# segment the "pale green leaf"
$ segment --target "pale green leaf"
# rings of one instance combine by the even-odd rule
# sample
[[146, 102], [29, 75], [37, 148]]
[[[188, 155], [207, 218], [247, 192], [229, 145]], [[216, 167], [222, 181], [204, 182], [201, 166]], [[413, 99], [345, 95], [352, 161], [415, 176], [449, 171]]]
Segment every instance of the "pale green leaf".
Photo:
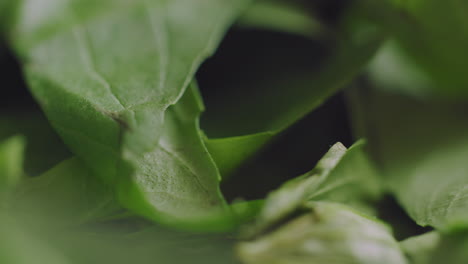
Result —
[[[439, 244], [440, 238], [441, 240], [441, 236], [437, 231], [433, 231], [424, 234], [406, 239], [400, 243], [403, 250], [412, 264], [423, 264], [430, 263], [431, 258], [435, 250]], [[446, 263], [451, 263], [450, 261]]]
[[363, 153], [363, 142], [359, 142], [354, 145], [348, 150], [340, 143], [335, 144], [321, 160], [317, 164], [313, 170], [300, 177], [291, 180], [285, 183], [278, 189], [270, 193], [267, 197], [262, 210], [256, 220], [256, 223], [249, 228], [248, 232], [252, 234], [260, 233], [269, 228], [303, 207], [305, 202], [311, 200], [324, 200], [348, 203], [359, 207], [359, 203], [369, 201], [377, 198], [379, 194], [380, 189], [376, 172]]
[[360, 214], [345, 206], [339, 204], [324, 202], [313, 202], [309, 204], [311, 211], [289, 221], [275, 230], [252, 241], [243, 242], [239, 243], [237, 250], [240, 257], [247, 264], [303, 264], [340, 263], [371, 264], [380, 263], [403, 264], [407, 262], [392, 234], [388, 227], [375, 220]]

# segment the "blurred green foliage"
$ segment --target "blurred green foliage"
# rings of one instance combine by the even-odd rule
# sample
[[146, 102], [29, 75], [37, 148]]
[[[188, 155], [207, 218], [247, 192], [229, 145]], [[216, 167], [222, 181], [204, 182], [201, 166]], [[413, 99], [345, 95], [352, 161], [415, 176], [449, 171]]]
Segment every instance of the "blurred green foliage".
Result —
[[[293, 0], [171, 0], [143, 1], [37, 0], [0, 0], [0, 65], [7, 91], [0, 101], [0, 262], [5, 264], [52, 263], [337, 263], [466, 263], [468, 238], [467, 183], [468, 128], [466, 124], [468, 81], [465, 71], [468, 67], [468, 1], [406, 0]], [[380, 212], [393, 209], [378, 200], [392, 196], [408, 216], [390, 213], [379, 221]], [[397, 242], [390, 229], [381, 220], [393, 223], [396, 235], [419, 233], [415, 224], [435, 230]], [[250, 38], [267, 32], [276, 37], [261, 39]], [[238, 32], [242, 42], [229, 38]], [[346, 138], [349, 148], [337, 142]]]

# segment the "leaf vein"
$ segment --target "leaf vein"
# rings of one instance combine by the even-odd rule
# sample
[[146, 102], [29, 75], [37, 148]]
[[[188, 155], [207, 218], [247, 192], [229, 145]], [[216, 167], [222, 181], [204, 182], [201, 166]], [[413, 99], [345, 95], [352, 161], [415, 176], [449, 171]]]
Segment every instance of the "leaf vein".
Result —
[[159, 90], [162, 91], [165, 87], [168, 74], [167, 69], [169, 69], [169, 59], [170, 55], [169, 46], [169, 40], [167, 32], [167, 26], [165, 20], [165, 11], [159, 12], [161, 19], [157, 19], [150, 11], [151, 7], [147, 0], [143, 0], [145, 7], [146, 12], [145, 13], [147, 16], [152, 30], [152, 34], [154, 38], [156, 43], [156, 47], [159, 53]]
[[97, 71], [95, 64], [94, 58], [90, 49], [89, 39], [87, 35], [87, 31], [83, 28], [77, 26], [73, 31], [79, 47], [79, 53], [86, 67], [87, 72], [91, 75], [91, 77], [103, 86], [110, 94], [115, 101], [124, 109], [126, 108], [122, 101], [118, 96], [113, 90], [112, 85], [104, 78], [102, 74]]
[[198, 176], [190, 166], [179, 156], [172, 151], [160, 144], [160, 146], [161, 150], [162, 150], [177, 161], [178, 161], [180, 165], [186, 169], [189, 173], [193, 175], [198, 185], [208, 194], [210, 193], [208, 189], [203, 185]]

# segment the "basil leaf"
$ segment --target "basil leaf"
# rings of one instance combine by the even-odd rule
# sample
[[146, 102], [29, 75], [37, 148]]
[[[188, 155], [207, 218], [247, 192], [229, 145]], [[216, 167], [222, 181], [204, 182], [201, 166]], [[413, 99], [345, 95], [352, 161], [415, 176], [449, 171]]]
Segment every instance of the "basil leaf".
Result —
[[432, 232], [413, 238], [408, 239], [402, 242], [402, 245], [404, 249], [415, 264], [433, 264], [445, 262], [446, 263], [464, 263], [468, 257], [467, 252], [468, 243], [467, 236], [468, 234], [466, 230], [457, 230], [454, 232], [444, 233], [436, 232]]
[[378, 179], [375, 171], [367, 159], [363, 152], [363, 143], [362, 141], [355, 144], [348, 150], [340, 143], [335, 144], [321, 160], [317, 164], [313, 170], [300, 177], [291, 180], [285, 183], [278, 189], [270, 193], [267, 197], [262, 210], [256, 220], [255, 225], [251, 226], [248, 231], [252, 234], [261, 233], [290, 215], [302, 207], [305, 202], [311, 200], [324, 200], [348, 203], [356, 206], [361, 207], [360, 203], [370, 200], [376, 199], [379, 195], [380, 189]]
[[464, 263], [468, 257], [466, 249], [468, 245], [467, 234], [466, 230], [457, 230], [456, 232], [442, 233], [434, 231], [418, 236], [407, 239], [401, 242], [401, 246], [408, 256], [412, 263], [417, 264], [433, 264], [445, 262], [446, 263]]
[[325, 202], [313, 202], [309, 204], [311, 211], [291, 220], [277, 229], [253, 241], [241, 242], [238, 246], [237, 250], [240, 257], [245, 263], [254, 264], [273, 263], [277, 264], [288, 263], [354, 263], [359, 264], [372, 263], [394, 263], [402, 264], [407, 262], [398, 245], [387, 226], [375, 220], [360, 214], [347, 207], [340, 204]]
[[[429, 232], [422, 235], [417, 236], [406, 239], [400, 243], [403, 250], [409, 258], [410, 263], [417, 264], [421, 264], [430, 263], [431, 258], [434, 254], [434, 250], [436, 249], [439, 244], [441, 237], [439, 233], [432, 231], [434, 232]], [[453, 261], [449, 263], [454, 263]]]
[[54, 224], [56, 219], [51, 217], [48, 225], [44, 225], [41, 231], [29, 232], [31, 226], [18, 225], [18, 221], [0, 213], [0, 259], [1, 263], [28, 264], [37, 263], [38, 261], [54, 264], [62, 264], [109, 263], [122, 264], [132, 262], [140, 264], [148, 264], [156, 262], [161, 264], [184, 263], [239, 263], [232, 251], [233, 240], [219, 236], [198, 235], [178, 232], [171, 230], [166, 230], [160, 227], [153, 227], [144, 231], [129, 234], [115, 228], [110, 230], [68, 229], [62, 229], [58, 232]]
[[[0, 211], [0, 231], [2, 238], [12, 240], [0, 244], [0, 253], [8, 250], [8, 254], [0, 254], [0, 260], [7, 257], [22, 257], [26, 263], [35, 263], [28, 253], [33, 253], [44, 261], [57, 258], [63, 261], [58, 263], [126, 263], [133, 261], [140, 263], [154, 263], [155, 258], [160, 263], [184, 263], [188, 261], [192, 263], [238, 263], [231, 250], [234, 240], [218, 235], [201, 235], [171, 230], [158, 226], [150, 226], [142, 230], [138, 221], [132, 222], [132, 217], [115, 218], [115, 213], [121, 211], [112, 194], [112, 190], [90, 174], [82, 162], [76, 157], [63, 162], [43, 175], [26, 179], [20, 183], [9, 201], [7, 215]], [[245, 205], [234, 204], [233, 211], [245, 212]], [[27, 254], [15, 256], [23, 250], [25, 245], [33, 247]], [[4, 263], [24, 263], [14, 258], [15, 262]], [[38, 238], [47, 238], [46, 243]], [[15, 224], [10, 225], [10, 219]], [[173, 254], [176, 249], [179, 254]]]
[[[173, 136], [167, 133], [179, 122], [191, 127], [190, 134], [196, 132], [194, 120], [185, 113], [174, 113], [175, 117], [165, 117], [166, 110], [181, 98], [197, 67], [215, 48], [223, 33], [247, 2], [223, 0], [195, 1], [190, 0], [166, 1], [101, 1], [97, 4], [86, 0], [65, 1], [22, 1], [18, 7], [16, 21], [9, 29], [10, 40], [22, 60], [32, 92], [39, 102], [53, 126], [73, 152], [97, 175], [110, 185], [115, 187], [120, 201], [133, 210], [143, 215], [169, 223], [172, 216], [180, 221], [186, 217], [197, 218], [209, 209], [222, 207], [223, 201], [219, 194], [214, 167], [205, 168], [210, 172], [200, 177], [189, 170], [204, 170], [193, 166], [211, 166], [211, 162], [206, 160], [201, 164], [185, 160], [185, 154], [176, 149], [181, 141], [186, 135], [181, 131]], [[165, 158], [164, 169], [153, 166], [162, 164], [155, 158]], [[194, 141], [194, 135], [188, 135], [186, 139]], [[47, 3], [48, 8], [38, 8]], [[167, 173], [173, 178], [165, 179]]]
[[6, 19], [9, 9], [11, 2], [10, 0], [0, 0], [0, 36], [4, 36], [3, 35], [5, 28]]
[[112, 190], [95, 177], [89, 172], [81, 161], [76, 158], [72, 158], [61, 163], [56, 166], [42, 175], [31, 178], [27, 178], [18, 184], [15, 192], [12, 196], [9, 207], [13, 214], [22, 221], [28, 222], [28, 225], [40, 226], [49, 224], [50, 219], [54, 219], [54, 228], [62, 228], [82, 225], [108, 215], [122, 209], [114, 199]]
[[293, 3], [292, 1], [275, 1], [267, 0], [265, 1], [255, 1], [238, 20], [237, 25], [243, 28], [255, 28], [267, 30], [272, 30], [291, 33], [308, 37], [314, 37], [321, 33], [324, 29], [320, 21], [313, 17], [311, 13], [307, 10], [305, 6]]
[[400, 93], [404, 93], [416, 97], [435, 97], [440, 96], [432, 78], [413, 60], [407, 56], [401, 46], [393, 39], [386, 42], [373, 59], [368, 68], [368, 76], [371, 81], [375, 83], [385, 83], [385, 86], [379, 87], [382, 89], [386, 89]]
[[18, 226], [16, 222], [7, 215], [0, 211], [0, 262], [3, 263], [28, 264], [36, 263], [39, 261], [54, 264], [68, 264], [70, 263], [66, 257], [43, 241], [24, 232], [24, 229]]
[[4, 141], [0, 145], [0, 263], [6, 263], [25, 264], [36, 263], [38, 259], [53, 264], [65, 264], [69, 263], [62, 255], [51, 248], [40, 240], [30, 236], [24, 229], [20, 228], [15, 220], [9, 215], [8, 210], [13, 200], [14, 190], [23, 175], [23, 170], [22, 166], [25, 143], [24, 137], [16, 136]]
[[435, 84], [431, 87], [426, 87], [427, 91], [432, 89], [440, 95], [449, 96], [456, 99], [462, 96], [466, 99], [468, 81], [464, 76], [468, 63], [463, 55], [468, 44], [468, 5], [465, 1], [451, 0], [442, 2], [437, 0], [419, 1], [406, 1], [392, 0], [380, 2], [364, 0], [362, 6], [375, 21], [396, 37], [398, 41], [404, 48], [405, 52]]
[[464, 263], [468, 257], [467, 251], [468, 243], [468, 234], [466, 230], [457, 230], [457, 232], [445, 233], [440, 235], [439, 243], [438, 244], [430, 258], [430, 260], [426, 263], [434, 264], [443, 262], [450, 263]]
[[85, 233], [77, 234], [72, 232], [67, 237], [63, 237], [56, 239], [57, 248], [59, 248], [77, 264], [94, 263], [111, 263], [122, 264], [133, 262], [140, 264], [149, 264], [157, 262], [163, 264], [183, 263], [214, 264], [220, 263], [237, 264], [239, 263], [232, 250], [234, 240], [224, 236], [207, 235], [183, 233], [155, 226], [139, 232], [126, 234], [117, 230], [105, 231], [101, 231], [97, 233]]
[[[206, 140], [208, 148], [218, 166], [223, 177], [228, 175], [247, 159], [253, 155], [280, 133], [309, 113], [317, 108], [328, 98], [349, 83], [359, 72], [372, 56], [381, 43], [382, 37], [379, 32], [374, 32], [364, 35], [343, 22], [346, 26], [336, 33], [337, 37], [336, 41], [329, 45], [333, 47], [331, 53], [317, 69], [310, 67], [305, 67], [291, 71], [286, 64], [281, 67], [272, 67], [268, 66], [279, 62], [279, 57], [276, 53], [274, 59], [266, 59], [265, 64], [258, 67], [265, 67], [265, 78], [257, 78], [252, 82], [237, 84], [250, 89], [229, 89], [219, 96], [216, 109], [208, 109], [204, 115], [205, 127], [209, 127]], [[356, 18], [350, 15], [350, 24], [358, 23]], [[232, 98], [245, 98], [240, 106], [238, 101]]]
[[118, 193], [121, 197], [122, 203], [128, 207], [149, 218], [181, 228], [223, 229], [232, 227], [234, 219], [219, 190], [219, 176], [216, 166], [205, 147], [198, 126], [198, 117], [203, 107], [196, 87], [191, 86], [186, 92], [179, 102], [166, 110], [165, 123], [158, 147], [151, 152], [146, 153], [143, 158], [136, 163], [138, 168], [131, 181], [122, 181], [118, 183]]
[[468, 181], [466, 177], [466, 163], [464, 159], [467, 153], [467, 137], [468, 129], [465, 112], [466, 104], [450, 104], [446, 102], [425, 101], [369, 90], [358, 90], [355, 96], [354, 108], [360, 115], [364, 133], [369, 139], [369, 143], [374, 156], [379, 162], [391, 190], [396, 196], [399, 202], [412, 218], [420, 225], [425, 226], [429, 225], [444, 230], [449, 230], [466, 227], [468, 223], [467, 204], [467, 191]]
[[8, 139], [0, 143], [0, 194], [4, 194], [6, 192], [10, 192], [12, 188], [16, 185], [23, 175], [23, 157], [25, 145], [24, 137], [16, 136]]

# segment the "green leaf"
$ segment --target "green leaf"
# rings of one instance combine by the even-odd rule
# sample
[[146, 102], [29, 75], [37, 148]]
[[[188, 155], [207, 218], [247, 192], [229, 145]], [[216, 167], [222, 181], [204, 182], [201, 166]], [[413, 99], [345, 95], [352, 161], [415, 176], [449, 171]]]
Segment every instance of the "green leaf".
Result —
[[184, 263], [205, 264], [216, 264], [220, 263], [235, 264], [240, 264], [232, 250], [233, 245], [235, 241], [229, 237], [184, 233], [166, 229], [156, 226], [143, 231], [134, 233], [126, 234], [117, 230], [107, 231], [101, 231], [97, 233], [71, 233], [66, 237], [63, 236], [55, 241], [56, 247], [62, 250], [75, 264], [96, 263], [108, 263], [123, 264], [127, 263], [150, 264], [154, 263], [169, 264], [180, 264]]
[[[227, 176], [241, 164], [269, 142], [277, 135], [318, 107], [328, 98], [340, 89], [345, 87], [359, 72], [372, 56], [381, 43], [382, 35], [378, 32], [370, 32], [366, 35], [350, 27], [347, 20], [342, 29], [336, 33], [336, 40], [328, 44], [333, 48], [330, 55], [326, 57], [319, 67], [307, 66], [300, 68], [295, 65], [290, 66], [282, 64], [283, 60], [287, 62], [288, 54], [276, 54], [271, 58], [266, 58], [258, 67], [266, 78], [256, 78], [252, 81], [236, 85], [250, 89], [238, 89], [227, 83], [225, 90], [218, 100], [216, 108], [208, 108], [203, 119], [207, 136], [207, 147], [218, 165], [222, 176]], [[357, 18], [350, 15], [349, 24], [356, 23]], [[270, 65], [281, 65], [274, 68]]]
[[460, 230], [457, 232], [447, 233], [441, 234], [438, 242], [437, 246], [430, 256], [429, 260], [427, 263], [431, 264], [444, 263], [464, 263], [468, 258], [467, 247], [468, 249], [468, 234], [466, 230]]
[[[156, 258], [159, 263], [187, 263], [238, 263], [232, 252], [233, 239], [217, 235], [203, 235], [169, 230], [159, 226], [150, 226], [141, 231], [141, 224], [129, 217], [113, 219], [113, 215], [120, 209], [113, 199], [112, 190], [91, 175], [82, 162], [76, 157], [63, 162], [43, 175], [20, 182], [7, 207], [8, 211], [2, 211], [0, 221], [0, 262], [5, 263], [36, 263], [38, 259], [52, 263], [105, 263], [128, 263], [132, 261], [140, 264], [153, 263]], [[233, 205], [233, 211], [245, 212], [246, 204], [238, 203]]]
[[23, 156], [24, 152], [25, 144], [24, 138], [20, 136], [16, 136], [8, 139], [0, 143], [0, 194], [3, 194], [5, 192], [10, 192], [16, 185], [20, 180], [23, 175]]
[[[222, 237], [183, 234], [155, 227], [143, 232], [134, 234], [128, 234], [116, 232], [97, 232], [99, 233], [61, 231], [59, 235], [55, 233], [46, 233], [47, 240], [26, 232], [23, 227], [2, 215], [0, 219], [0, 263], [23, 264], [33, 264], [39, 261], [54, 264], [67, 264], [108, 263], [123, 264], [131, 262], [142, 264], [158, 263], [165, 264], [191, 263], [202, 264], [211, 264], [224, 263], [235, 264], [239, 263], [232, 251], [232, 240]], [[54, 232], [52, 228], [48, 232]]]
[[458, 230], [458, 232], [442, 233], [434, 231], [418, 236], [407, 239], [400, 244], [408, 256], [412, 263], [417, 264], [457, 263], [465, 263], [468, 257], [467, 253], [468, 241], [467, 230]]
[[34, 237], [24, 232], [24, 229], [18, 226], [16, 222], [7, 215], [0, 211], [0, 262], [8, 264], [29, 264], [41, 262], [43, 263], [58, 264], [67, 264], [71, 263], [59, 252], [48, 245], [42, 240]]
[[[100, 226], [82, 226], [66, 227], [62, 225], [65, 214], [49, 214], [48, 205], [44, 203], [33, 203], [29, 205], [39, 207], [29, 213], [29, 219], [25, 220], [20, 214], [7, 215], [0, 211], [0, 262], [5, 263], [32, 264], [38, 261], [50, 263], [72, 263], [76, 264], [95, 263], [125, 263], [134, 262], [139, 264], [154, 263], [170, 264], [175, 263], [238, 263], [232, 251], [234, 240], [225, 236], [195, 234], [170, 230], [157, 226], [153, 226], [140, 231], [127, 231], [116, 223], [105, 222]], [[68, 204], [68, 206], [79, 210], [80, 205]], [[36, 194], [39, 199], [44, 198]], [[36, 221], [44, 221], [40, 224]], [[129, 225], [133, 224], [129, 221]]]
[[198, 118], [203, 106], [196, 87], [191, 86], [177, 104], [170, 107], [166, 112], [164, 130], [160, 139], [159, 146], [145, 155], [143, 159], [137, 163], [139, 168], [133, 176], [133, 181], [123, 181], [118, 183], [118, 193], [121, 197], [120, 201], [126, 206], [151, 219], [181, 228], [190, 228], [212, 230], [228, 229], [237, 225], [236, 213], [232, 212], [225, 202], [219, 190], [219, 174], [215, 165], [204, 145], [198, 126]]
[[367, 136], [372, 153], [377, 160], [387, 180], [388, 185], [406, 211], [417, 223], [423, 226], [427, 225], [446, 230], [450, 230], [468, 226], [467, 200], [468, 194], [467, 164], [464, 159], [468, 153], [468, 129], [466, 117], [466, 104], [451, 104], [433, 101], [423, 101], [375, 91], [360, 89], [354, 96], [353, 108], [356, 112], [357, 122], [362, 124], [362, 132]]
[[311, 37], [316, 36], [324, 30], [323, 26], [317, 19], [312, 16], [312, 12], [308, 12], [305, 6], [291, 2], [293, 1], [277, 1], [268, 0], [264, 1], [255, 1], [240, 18], [237, 24], [238, 26], [248, 28], [254, 28], [284, 32]]
[[63, 228], [81, 225], [108, 215], [122, 209], [115, 200], [111, 189], [90, 173], [82, 162], [76, 158], [72, 158], [61, 163], [56, 166], [42, 175], [31, 178], [26, 178], [19, 183], [8, 205], [13, 214], [22, 221], [26, 221], [30, 225], [40, 226], [49, 225], [50, 219], [54, 219], [54, 228]]
[[2, 216], [0, 223], [0, 259], [1, 263], [24, 264], [32, 264], [40, 262], [67, 264], [108, 263], [123, 264], [128, 263], [149, 264], [153, 263], [170, 264], [188, 263], [211, 264], [223, 263], [238, 264], [239, 262], [232, 251], [233, 239], [223, 236], [206, 235], [183, 233], [154, 226], [142, 231], [129, 233], [117, 228], [93, 229], [62, 229], [58, 232], [54, 225], [54, 218], [51, 218], [48, 226], [44, 226], [41, 231], [29, 232], [29, 226], [20, 225], [12, 219]]
[[301, 176], [284, 183], [280, 188], [270, 193], [267, 197], [262, 210], [256, 220], [256, 224], [249, 227], [248, 233], [261, 233], [303, 207], [304, 202], [311, 200], [324, 200], [347, 203], [360, 207], [360, 203], [367, 201], [374, 200], [378, 197], [380, 189], [376, 173], [363, 152], [363, 141], [354, 144], [348, 151], [341, 143], [336, 143], [328, 152], [317, 164], [313, 170]]
[[2, 37], [5, 29], [6, 18], [5, 20], [6, 15], [9, 10], [9, 4], [12, 2], [9, 0], [0, 0], [0, 37]]
[[311, 202], [309, 206], [311, 211], [291, 220], [275, 230], [253, 241], [241, 242], [238, 246], [237, 250], [240, 257], [245, 263], [260, 264], [268, 263], [275, 264], [292, 263], [296, 264], [307, 263], [353, 263], [360, 264], [389, 263], [402, 264], [407, 262], [400, 249], [398, 244], [392, 236], [388, 227], [375, 220], [360, 214], [347, 207], [340, 204], [325, 202]]
[[[423, 264], [430, 263], [430, 261], [434, 251], [437, 247], [441, 238], [440, 234], [434, 231], [406, 239], [400, 243], [403, 250], [408, 257], [411, 263], [416, 264]], [[457, 263], [455, 262], [446, 262], [449, 263]]]
[[[440, 1], [435, 0], [417, 1], [403, 1], [399, 0], [379, 1], [364, 0], [362, 6], [374, 20], [397, 38], [399, 43], [403, 46], [406, 54], [417, 63], [421, 70], [435, 82], [434, 89], [441, 95], [450, 96], [454, 98], [461, 96], [465, 98], [468, 94], [468, 80], [464, 77], [468, 62], [464, 56], [468, 40], [468, 2], [456, 0]], [[430, 86], [425, 89], [430, 90]]]
[[[97, 4], [89, 0], [61, 1], [22, 1], [18, 8], [16, 22], [9, 30], [10, 40], [22, 60], [32, 92], [41, 105], [51, 123], [74, 153], [108, 184], [115, 187], [120, 201], [136, 212], [169, 224], [188, 218], [197, 219], [209, 209], [222, 208], [223, 200], [218, 191], [216, 171], [206, 152], [197, 141], [196, 117], [186, 113], [184, 106], [172, 107], [173, 114], [166, 115], [166, 110], [179, 101], [198, 66], [215, 48], [225, 30], [248, 1], [213, 0], [205, 1], [180, 0], [174, 1], [101, 1]], [[188, 127], [190, 132], [177, 131], [174, 135], [169, 134], [176, 126]], [[185, 151], [179, 146], [196, 142], [197, 146]], [[201, 156], [193, 159], [185, 160], [195, 152]], [[188, 110], [193, 111], [193, 103], [189, 103]], [[204, 174], [198, 176], [200, 169]], [[164, 168], [155, 167], [162, 164]], [[48, 8], [42, 8], [46, 3]]]
[[385, 83], [386, 85], [379, 88], [392, 90], [393, 91], [419, 97], [424, 97], [440, 95], [439, 91], [441, 90], [435, 87], [435, 81], [413, 60], [406, 55], [401, 46], [394, 40], [389, 40], [382, 47], [371, 62], [368, 68], [368, 75], [371, 81], [378, 83]]

